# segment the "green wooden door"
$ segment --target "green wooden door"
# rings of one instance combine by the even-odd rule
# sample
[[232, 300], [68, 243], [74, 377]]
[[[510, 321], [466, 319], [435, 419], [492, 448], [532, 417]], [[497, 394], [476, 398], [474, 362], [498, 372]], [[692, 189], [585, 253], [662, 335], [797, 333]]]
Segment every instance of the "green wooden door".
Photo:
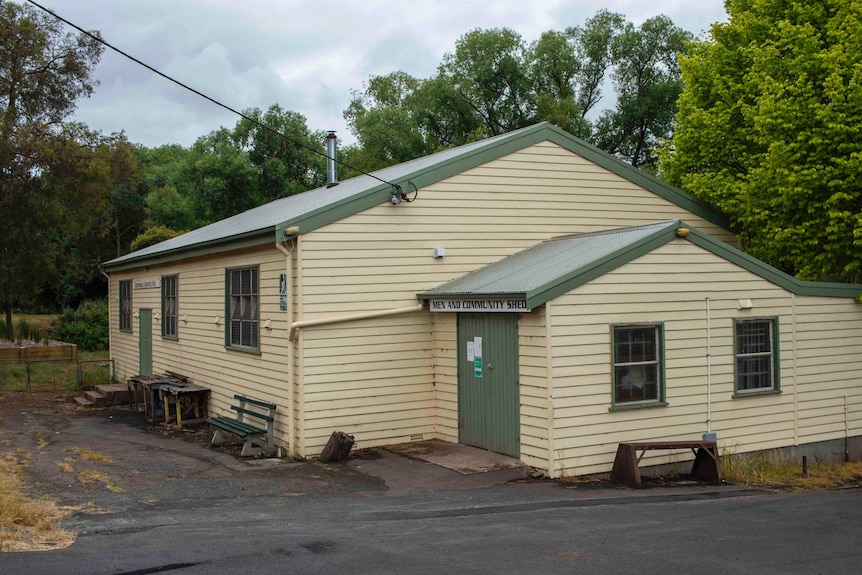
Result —
[[152, 313], [150, 309], [139, 309], [139, 374], [144, 375], [152, 375]]
[[495, 314], [458, 314], [458, 380], [459, 442], [515, 457], [520, 456], [518, 325], [518, 314], [499, 313]]

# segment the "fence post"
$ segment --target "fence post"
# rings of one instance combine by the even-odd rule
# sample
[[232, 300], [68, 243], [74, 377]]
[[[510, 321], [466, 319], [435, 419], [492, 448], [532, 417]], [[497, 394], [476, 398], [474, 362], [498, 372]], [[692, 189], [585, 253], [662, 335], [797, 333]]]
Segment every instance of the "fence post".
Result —
[[31, 369], [30, 362], [29, 360], [25, 360], [25, 367], [27, 374], [27, 391], [31, 393]]
[[77, 359], [77, 387], [78, 391], [82, 391], [83, 385], [82, 366], [80, 356]]

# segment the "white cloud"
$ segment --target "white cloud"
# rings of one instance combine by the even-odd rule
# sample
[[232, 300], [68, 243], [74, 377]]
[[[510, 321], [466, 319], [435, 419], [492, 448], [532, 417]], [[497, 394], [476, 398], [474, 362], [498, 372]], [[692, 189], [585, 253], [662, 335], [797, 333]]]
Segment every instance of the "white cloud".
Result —
[[[400, 70], [421, 78], [431, 76], [445, 53], [454, 50], [456, 40], [471, 29], [511, 27], [530, 43], [545, 31], [583, 24], [599, 7], [584, 0], [529, 3], [520, 0], [474, 1], [427, 0], [420, 2], [388, 0], [330, 3], [306, 0], [149, 0], [64, 0], [56, 11], [84, 28], [99, 30], [107, 41], [196, 89], [239, 110], [255, 107], [265, 109], [275, 103], [306, 116], [311, 130], [336, 129], [343, 140], [353, 141], [342, 115], [354, 90], [361, 90], [370, 76]], [[80, 102], [77, 119], [105, 132], [124, 131], [131, 140], [151, 147], [168, 143], [191, 144], [195, 139], [222, 126], [233, 127], [237, 117], [107, 50], [95, 73], [101, 84], [91, 99]], [[636, 24], [663, 11], [682, 27], [696, 33], [725, 18], [722, 0], [667, 0], [659, 6], [652, 0], [608, 0], [601, 7], [620, 12]]]

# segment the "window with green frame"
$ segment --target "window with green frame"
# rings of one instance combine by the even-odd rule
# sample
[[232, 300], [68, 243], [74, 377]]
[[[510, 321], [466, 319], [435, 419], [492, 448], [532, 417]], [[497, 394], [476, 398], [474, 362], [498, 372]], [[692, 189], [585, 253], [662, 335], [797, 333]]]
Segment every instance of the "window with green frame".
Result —
[[613, 406], [663, 404], [665, 396], [664, 383], [664, 374], [663, 325], [659, 323], [654, 324], [616, 325], [612, 326], [613, 366]]
[[121, 280], [119, 283], [119, 328], [121, 331], [132, 332], [132, 280]]
[[778, 318], [753, 318], [734, 321], [735, 390], [737, 394], [744, 395], [750, 393], [779, 391], [778, 344]]
[[162, 276], [161, 286], [162, 292], [162, 336], [166, 338], [178, 338], [178, 275]]
[[226, 269], [226, 306], [225, 339], [228, 347], [246, 351], [259, 351], [259, 300], [258, 269], [257, 265], [249, 267]]

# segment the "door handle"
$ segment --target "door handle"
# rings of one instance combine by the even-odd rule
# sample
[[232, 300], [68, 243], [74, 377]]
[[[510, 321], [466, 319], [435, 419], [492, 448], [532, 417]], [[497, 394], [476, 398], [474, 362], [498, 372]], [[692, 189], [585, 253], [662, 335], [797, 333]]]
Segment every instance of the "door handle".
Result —
[[488, 367], [489, 370], [495, 369], [494, 368], [493, 364], [489, 364]]

